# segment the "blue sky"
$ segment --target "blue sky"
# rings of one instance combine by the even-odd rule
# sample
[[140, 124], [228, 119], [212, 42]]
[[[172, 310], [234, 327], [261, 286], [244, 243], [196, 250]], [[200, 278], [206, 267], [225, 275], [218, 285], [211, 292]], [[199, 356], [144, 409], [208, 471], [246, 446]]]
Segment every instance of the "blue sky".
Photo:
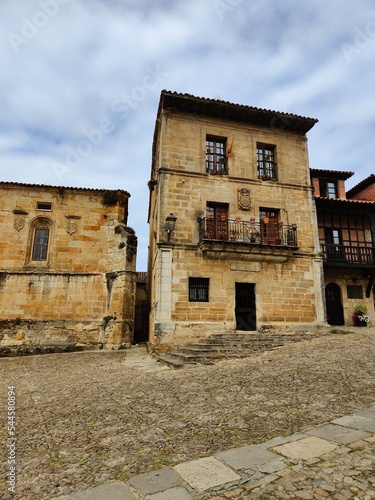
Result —
[[152, 138], [160, 91], [164, 89], [317, 118], [320, 122], [308, 133], [310, 167], [354, 171], [355, 175], [347, 183], [347, 189], [374, 172], [375, 144], [375, 3], [371, 0], [282, 0], [106, 0], [3, 0], [0, 4], [0, 59], [2, 63], [0, 75], [0, 180], [94, 188], [125, 189], [131, 193], [129, 222], [139, 237], [138, 270], [146, 270], [148, 235], [147, 214]]

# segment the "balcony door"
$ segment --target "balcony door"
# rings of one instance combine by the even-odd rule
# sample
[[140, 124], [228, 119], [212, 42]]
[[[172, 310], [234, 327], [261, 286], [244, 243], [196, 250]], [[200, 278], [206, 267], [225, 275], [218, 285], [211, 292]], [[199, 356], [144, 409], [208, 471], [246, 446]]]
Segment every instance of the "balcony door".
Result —
[[206, 232], [205, 237], [209, 239], [223, 240], [226, 241], [228, 240], [228, 204], [222, 204], [208, 203], [206, 209]]
[[325, 239], [328, 259], [333, 260], [345, 260], [345, 255], [344, 250], [342, 244], [342, 234], [341, 229], [333, 228], [325, 228]]
[[261, 208], [259, 214], [260, 219], [261, 241], [264, 244], [272, 245], [273, 244], [280, 244], [280, 231], [278, 223], [279, 219], [279, 210], [268, 208]]

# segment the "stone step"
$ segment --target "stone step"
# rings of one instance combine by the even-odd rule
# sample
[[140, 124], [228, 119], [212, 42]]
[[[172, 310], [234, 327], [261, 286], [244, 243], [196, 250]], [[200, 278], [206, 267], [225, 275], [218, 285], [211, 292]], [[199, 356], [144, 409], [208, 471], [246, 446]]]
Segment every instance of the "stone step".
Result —
[[255, 336], [248, 336], [244, 338], [240, 338], [235, 336], [231, 337], [219, 337], [213, 336], [215, 337], [203, 338], [198, 340], [199, 343], [204, 342], [210, 343], [221, 342], [237, 342], [241, 343], [248, 342], [267, 341], [271, 342], [276, 340], [283, 341], [298, 341], [307, 339], [309, 338], [297, 336]]
[[241, 353], [246, 353], [250, 354], [262, 350], [271, 349], [283, 346], [283, 344], [275, 343], [271, 345], [257, 345], [243, 346], [241, 345], [235, 346], [215, 345], [212, 347], [208, 345], [202, 345], [202, 347], [194, 346], [190, 346], [190, 345], [178, 348], [178, 352], [193, 354], [199, 354], [203, 355], [211, 353], [226, 353], [230, 354]]
[[179, 351], [170, 351], [168, 354], [169, 357], [183, 361], [184, 363], [191, 364], [203, 363], [212, 364], [207, 362], [214, 360], [242, 357], [238, 353], [234, 353], [230, 354], [220, 353], [219, 351], [215, 352], [209, 352], [202, 354], [197, 354], [199, 353], [192, 354]]
[[166, 355], [162, 355], [157, 358], [157, 361], [166, 365], [172, 368], [177, 369], [181, 368], [183, 367], [185, 363], [182, 360], [176, 359], [170, 356]]
[[197, 343], [189, 344], [189, 347], [193, 347], [198, 349], [200, 348], [204, 349], [237, 348], [250, 348], [248, 349], [255, 348], [265, 346], [272, 346], [277, 345], [281, 346], [285, 344], [285, 342], [279, 341], [258, 341], [256, 342], [231, 342], [201, 343]]
[[174, 368], [179, 368], [186, 364], [214, 364], [214, 361], [247, 357], [258, 352], [270, 351], [278, 348], [284, 346], [289, 343], [300, 342], [315, 338], [319, 335], [309, 334], [281, 334], [263, 333], [253, 332], [255, 333], [225, 334], [216, 334], [206, 338], [199, 339], [195, 342], [184, 346], [176, 346], [167, 354], [159, 356], [159, 361], [169, 365]]

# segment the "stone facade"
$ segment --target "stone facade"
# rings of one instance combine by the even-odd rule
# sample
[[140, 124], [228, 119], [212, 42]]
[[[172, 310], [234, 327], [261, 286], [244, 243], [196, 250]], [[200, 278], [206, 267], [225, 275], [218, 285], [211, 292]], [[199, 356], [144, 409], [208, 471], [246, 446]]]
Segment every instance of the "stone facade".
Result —
[[0, 221], [2, 230], [0, 276], [0, 333], [1, 345], [83, 344], [109, 348], [130, 344], [133, 337], [136, 276], [135, 271], [137, 240], [133, 230], [127, 226], [129, 192], [118, 190], [111, 191], [0, 182]]
[[[209, 334], [266, 328], [289, 329], [314, 328], [325, 321], [322, 292], [322, 266], [318, 243], [315, 209], [309, 175], [306, 132], [313, 126], [316, 120], [217, 101], [162, 91], [155, 130], [149, 206], [150, 239], [149, 268], [150, 342], [184, 343]], [[177, 219], [174, 229], [170, 231], [166, 219], [171, 212]], [[219, 158], [211, 153], [211, 147], [219, 148], [224, 143], [224, 154]], [[264, 169], [268, 148], [272, 155], [271, 171]], [[215, 161], [217, 170], [210, 170]], [[271, 217], [274, 230], [270, 233]]]

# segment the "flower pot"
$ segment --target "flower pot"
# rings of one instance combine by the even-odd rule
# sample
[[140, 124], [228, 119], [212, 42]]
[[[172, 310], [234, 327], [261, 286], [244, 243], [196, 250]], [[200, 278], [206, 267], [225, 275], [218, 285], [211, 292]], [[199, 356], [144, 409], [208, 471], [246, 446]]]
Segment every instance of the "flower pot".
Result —
[[367, 322], [359, 319], [357, 317], [355, 320], [355, 326], [364, 327], [368, 326], [367, 325]]

